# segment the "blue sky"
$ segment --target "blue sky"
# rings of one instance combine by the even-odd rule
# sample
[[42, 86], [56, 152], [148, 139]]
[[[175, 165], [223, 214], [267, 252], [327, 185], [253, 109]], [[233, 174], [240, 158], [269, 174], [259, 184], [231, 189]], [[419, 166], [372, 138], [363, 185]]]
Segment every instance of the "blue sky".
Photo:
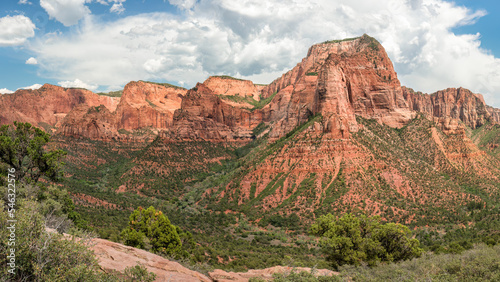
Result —
[[23, 87], [35, 88], [47, 83], [69, 87], [83, 87], [95, 91], [108, 91], [120, 89], [130, 80], [148, 80], [172, 83], [186, 87], [205, 80], [209, 75], [226, 74], [252, 80], [257, 83], [268, 83], [296, 65], [306, 54], [309, 45], [327, 40], [357, 36], [366, 33], [378, 39], [384, 46], [394, 64], [402, 84], [429, 93], [449, 87], [464, 87], [484, 95], [487, 103], [500, 108], [500, 1], [472, 0], [391, 0], [383, 1], [361, 0], [306, 0], [300, 1], [254, 0], [8, 0], [1, 3], [0, 24], [0, 92], [7, 93]]

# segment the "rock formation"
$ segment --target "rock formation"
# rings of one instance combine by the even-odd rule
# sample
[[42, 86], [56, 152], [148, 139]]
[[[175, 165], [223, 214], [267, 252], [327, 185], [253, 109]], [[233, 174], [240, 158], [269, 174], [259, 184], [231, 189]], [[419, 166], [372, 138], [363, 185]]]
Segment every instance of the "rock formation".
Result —
[[172, 125], [174, 112], [181, 107], [182, 96], [186, 94], [187, 90], [183, 88], [165, 84], [166, 85], [139, 81], [137, 82], [131, 82], [126, 85], [116, 111], [117, 125], [118, 129], [133, 130], [145, 127], [150, 127], [158, 129], [164, 129], [168, 128]]
[[[447, 132], [464, 132], [464, 125], [475, 128], [489, 122], [500, 122], [500, 110], [488, 107], [481, 95], [462, 88], [456, 89], [452, 88], [426, 95], [401, 86], [394, 68], [383, 47], [374, 38], [364, 35], [357, 38], [320, 43], [312, 46], [304, 59], [291, 70], [266, 86], [254, 84], [250, 81], [223, 76], [214, 76], [190, 90], [172, 85], [140, 81], [128, 83], [124, 88], [122, 98], [101, 96], [84, 89], [64, 88], [47, 84], [37, 90], [19, 90], [13, 94], [0, 96], [0, 124], [7, 124], [17, 120], [31, 123], [68, 136], [108, 140], [112, 138], [124, 140], [130, 138], [130, 132], [144, 130], [173, 139], [199, 139], [215, 141], [249, 141], [253, 138], [251, 130], [262, 122], [271, 125], [269, 135], [271, 139], [280, 138], [316, 114], [322, 114], [322, 122], [316, 126], [316, 130], [330, 138], [346, 139], [359, 130], [356, 116], [372, 119], [392, 127], [402, 127], [418, 113], [422, 112], [439, 124]], [[266, 99], [267, 105], [260, 100]]]
[[227, 76], [211, 76], [203, 83], [206, 87], [210, 88], [215, 94], [229, 96], [233, 96], [237, 95], [242, 96], [247, 96], [251, 97], [255, 100], [259, 100], [262, 90], [265, 87], [262, 85], [257, 85], [252, 82], [248, 80], [243, 80], [234, 78]]
[[487, 122], [499, 122], [500, 112], [496, 109], [487, 106], [482, 95], [473, 93], [469, 90], [462, 88], [450, 88], [430, 94], [424, 94], [420, 92], [416, 92], [409, 88], [403, 87], [404, 96], [411, 110], [424, 113], [431, 119], [435, 120], [439, 123], [443, 125], [446, 130], [453, 130], [459, 127], [459, 121], [471, 128], [474, 129], [483, 125]]
[[48, 84], [46, 84], [36, 90], [19, 90], [12, 94], [0, 95], [0, 124], [10, 124], [14, 121], [28, 122], [36, 126], [46, 127], [58, 127], [65, 116], [77, 106], [81, 105], [85, 105], [89, 107], [96, 107], [102, 105], [112, 112], [116, 110], [119, 98], [98, 95], [88, 90], [76, 88], [64, 88]]
[[145, 267], [148, 271], [156, 274], [156, 281], [183, 281], [187, 282], [196, 281], [201, 281], [208, 282], [213, 280], [200, 273], [188, 269], [179, 264], [180, 263], [170, 261], [162, 257], [143, 250], [101, 239], [93, 239], [94, 244], [92, 248], [102, 269], [108, 271], [115, 271], [124, 272], [125, 268], [129, 267], [133, 267], [139, 264]]
[[399, 81], [391, 63], [382, 46], [374, 38], [364, 35], [362, 37], [343, 41], [326, 42], [312, 46], [309, 50], [306, 58], [294, 68], [272, 83], [262, 91], [266, 97], [277, 91], [276, 97], [268, 108], [268, 113], [269, 120], [277, 120], [280, 126], [273, 129], [271, 136], [276, 137], [282, 136], [299, 124], [303, 123], [309, 117], [317, 113], [321, 113], [325, 119], [321, 130], [335, 137], [347, 138], [349, 133], [359, 131], [355, 115], [376, 119], [380, 122], [395, 127], [401, 127], [415, 115], [408, 108], [403, 96]]

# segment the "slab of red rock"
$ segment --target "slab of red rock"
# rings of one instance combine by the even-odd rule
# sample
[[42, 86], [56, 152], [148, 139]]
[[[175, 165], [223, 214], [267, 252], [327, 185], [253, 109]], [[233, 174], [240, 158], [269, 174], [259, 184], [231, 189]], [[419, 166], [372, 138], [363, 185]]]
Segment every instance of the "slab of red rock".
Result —
[[180, 263], [170, 261], [162, 257], [143, 250], [101, 239], [93, 239], [93, 243], [96, 243], [92, 247], [98, 260], [99, 264], [103, 270], [108, 271], [115, 270], [123, 273], [126, 267], [133, 267], [139, 264], [145, 267], [148, 271], [156, 274], [156, 281], [173, 281], [180, 282], [211, 281], [211, 279], [200, 273], [188, 269], [179, 264]]
[[[310, 273], [312, 268], [298, 267], [280, 266], [277, 266], [264, 269], [250, 270], [247, 272], [227, 272], [219, 269], [213, 270], [215, 271], [209, 273], [209, 275], [214, 281], [223, 282], [244, 282], [249, 281], [250, 278], [261, 278], [267, 280], [273, 280], [273, 274], [277, 273], [286, 275], [292, 272], [300, 273], [304, 271]], [[318, 269], [313, 271], [313, 273], [316, 277], [319, 276], [329, 276], [338, 275], [338, 273], [330, 270], [324, 269]]]

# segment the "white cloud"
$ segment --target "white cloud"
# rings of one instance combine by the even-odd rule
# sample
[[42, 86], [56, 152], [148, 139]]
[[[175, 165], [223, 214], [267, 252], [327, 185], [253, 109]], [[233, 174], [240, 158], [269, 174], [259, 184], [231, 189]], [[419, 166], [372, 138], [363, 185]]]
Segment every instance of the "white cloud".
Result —
[[192, 8], [195, 5], [197, 1], [195, 0], [168, 0], [168, 2], [172, 5], [176, 6], [181, 9], [188, 10]]
[[91, 13], [89, 9], [85, 4], [92, 1], [90, 0], [40, 0], [40, 4], [43, 9], [48, 13], [51, 19], [53, 18], [60, 22], [66, 26], [71, 26], [76, 24], [85, 16]]
[[8, 16], [0, 18], [0, 46], [12, 46], [23, 45], [27, 39], [35, 35], [35, 26], [29, 18], [22, 15], [17, 15], [15, 16]]
[[27, 0], [19, 0], [18, 4], [31, 4], [29, 5], [33, 4]]
[[82, 88], [90, 90], [95, 90], [99, 87], [96, 85], [87, 84], [79, 79], [75, 79], [74, 81], [62, 81], [58, 82], [59, 85], [66, 88]]
[[107, 6], [111, 3], [113, 3], [109, 11], [112, 13], [121, 14], [125, 11], [123, 4], [127, 0], [93, 0], [96, 2]]
[[146, 79], [158, 79], [173, 82], [182, 82], [189, 87], [213, 74], [226, 74], [255, 79], [260, 83], [269, 83], [285, 70], [292, 68], [304, 57], [310, 45], [327, 40], [358, 36], [366, 33], [378, 39], [384, 46], [394, 63], [403, 84], [429, 93], [445, 88], [462, 86], [484, 94], [487, 102], [500, 108], [500, 98], [494, 98], [493, 93], [500, 93], [500, 60], [480, 48], [480, 35], [455, 35], [451, 29], [463, 25], [472, 24], [479, 18], [485, 15], [485, 11], [473, 11], [442, 0], [373, 1], [369, 0], [317, 0], [303, 1], [209, 0], [193, 1], [168, 0], [174, 5], [185, 11], [181, 16], [165, 13], [141, 14], [120, 19], [113, 22], [100, 22], [97, 17], [87, 16], [78, 30], [39, 41], [32, 46], [43, 72], [48, 76], [62, 80], [71, 80], [77, 77], [88, 83], [105, 87], [123, 85], [131, 80]]
[[33, 57], [29, 57], [31, 58], [27, 59], [25, 63], [31, 65], [36, 65], [38, 64], [37, 60]]
[[27, 89], [34, 90], [38, 89], [44, 85], [41, 84], [32, 84], [34, 85], [18, 88], [21, 89]]
[[12, 91], [6, 88], [1, 88], [0, 90], [0, 94], [10, 94], [15, 92], [13, 91]]
[[124, 6], [123, 8], [123, 3], [115, 3], [115, 5], [114, 3], [110, 9], [110, 12], [120, 14], [124, 12], [125, 10]]

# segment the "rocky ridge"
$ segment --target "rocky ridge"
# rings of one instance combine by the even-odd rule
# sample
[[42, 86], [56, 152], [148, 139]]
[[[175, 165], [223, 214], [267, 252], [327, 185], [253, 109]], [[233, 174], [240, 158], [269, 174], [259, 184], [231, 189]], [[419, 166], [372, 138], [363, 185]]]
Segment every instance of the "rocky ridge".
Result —
[[101, 96], [85, 89], [75, 88], [65, 88], [48, 84], [44, 84], [41, 88], [34, 90], [18, 90], [12, 94], [0, 95], [0, 124], [10, 124], [14, 121], [29, 122], [36, 126], [42, 127], [46, 130], [51, 131], [61, 126], [65, 117], [76, 107], [82, 105], [89, 107], [97, 107], [102, 105], [111, 112], [115, 111], [120, 99], [115, 97]]
[[411, 110], [423, 113], [430, 119], [441, 125], [442, 129], [448, 132], [454, 132], [457, 130], [464, 130], [464, 125], [474, 129], [479, 127], [489, 122], [500, 123], [500, 110], [487, 106], [482, 95], [473, 93], [470, 90], [462, 88], [450, 88], [430, 94], [425, 94], [420, 92], [416, 92], [412, 89], [403, 87], [403, 94]]
[[[141, 137], [133, 132], [145, 129], [152, 134], [180, 140], [198, 139], [222, 142], [229, 141], [250, 141], [252, 137], [251, 130], [261, 123], [270, 124], [269, 138], [274, 139], [282, 137], [314, 115], [320, 114], [324, 117], [317, 130], [331, 138], [348, 138], [360, 129], [355, 116], [376, 120], [380, 123], [399, 128], [408, 123], [418, 112], [422, 112], [435, 121], [447, 132], [463, 132], [463, 124], [475, 129], [488, 121], [500, 122], [500, 110], [488, 107], [481, 95], [462, 88], [450, 88], [430, 95], [422, 94], [401, 86], [394, 68], [383, 47], [374, 38], [364, 35], [358, 38], [325, 42], [311, 46], [305, 58], [297, 66], [266, 86], [254, 84], [250, 81], [223, 76], [210, 77], [190, 90], [171, 85], [140, 81], [128, 83], [124, 88], [122, 97], [101, 96], [84, 89], [64, 88], [47, 84], [37, 90], [19, 90], [13, 94], [0, 96], [0, 124], [8, 124], [16, 120], [28, 122], [66, 136], [108, 140], [128, 140]], [[267, 98], [272, 99], [268, 104], [256, 108], [253, 104]], [[93, 110], [100, 105], [105, 106], [109, 112]]]

